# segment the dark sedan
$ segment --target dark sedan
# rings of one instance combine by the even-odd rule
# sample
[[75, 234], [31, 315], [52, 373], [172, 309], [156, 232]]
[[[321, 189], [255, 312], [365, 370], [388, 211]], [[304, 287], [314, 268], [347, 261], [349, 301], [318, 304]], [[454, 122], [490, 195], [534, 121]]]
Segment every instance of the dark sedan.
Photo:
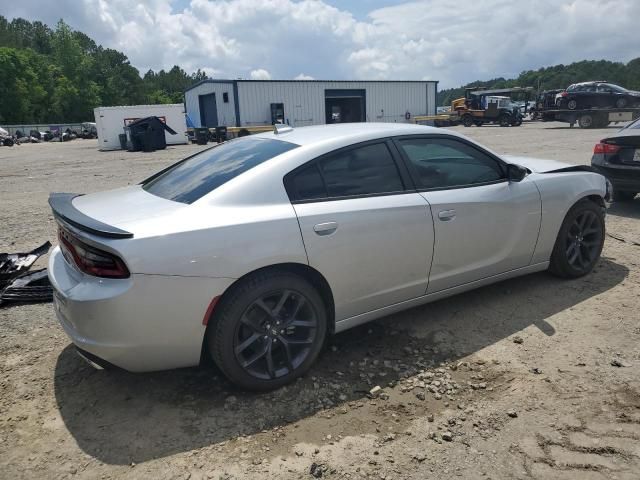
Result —
[[609, 179], [613, 186], [614, 199], [619, 201], [632, 200], [640, 190], [640, 118], [635, 121], [610, 137], [604, 139], [599, 143], [595, 145], [592, 160], [592, 166], [600, 173]]
[[556, 96], [556, 106], [559, 108], [566, 108], [570, 110], [594, 108], [624, 108], [640, 106], [640, 92], [631, 91], [614, 84], [602, 82], [584, 82], [571, 85], [567, 89]]

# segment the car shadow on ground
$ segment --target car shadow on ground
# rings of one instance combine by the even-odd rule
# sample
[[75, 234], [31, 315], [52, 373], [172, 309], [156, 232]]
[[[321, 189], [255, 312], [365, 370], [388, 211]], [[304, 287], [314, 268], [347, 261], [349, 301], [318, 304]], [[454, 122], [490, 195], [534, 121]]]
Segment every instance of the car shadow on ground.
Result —
[[[237, 391], [211, 366], [147, 374], [132, 374], [120, 371], [95, 371], [83, 363], [69, 346], [59, 355], [55, 371], [55, 395], [64, 424], [83, 451], [107, 464], [126, 464], [160, 458], [214, 444], [306, 418], [329, 406], [362, 399], [374, 384], [384, 385], [415, 373], [421, 365], [428, 366], [465, 357], [533, 325], [549, 336], [556, 334], [554, 328], [548, 321], [552, 316], [616, 286], [627, 276], [629, 269], [603, 257], [592, 274], [573, 281], [562, 280], [543, 272], [503, 282], [399, 313], [334, 336], [315, 366], [304, 378], [275, 392], [256, 394]], [[372, 367], [368, 374], [361, 369], [363, 363]], [[403, 367], [386, 368], [391, 364]]]
[[623, 202], [613, 202], [607, 210], [607, 214], [613, 216], [629, 218], [636, 219], [640, 219], [640, 196], [636, 196], [635, 200]]

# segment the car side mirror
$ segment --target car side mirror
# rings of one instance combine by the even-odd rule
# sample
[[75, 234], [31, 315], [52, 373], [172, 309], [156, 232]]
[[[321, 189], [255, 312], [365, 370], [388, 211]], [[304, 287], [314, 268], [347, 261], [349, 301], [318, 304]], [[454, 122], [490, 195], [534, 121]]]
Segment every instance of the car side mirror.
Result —
[[528, 174], [528, 170], [526, 168], [516, 164], [507, 164], [507, 178], [509, 181], [518, 182], [522, 181], [526, 176]]

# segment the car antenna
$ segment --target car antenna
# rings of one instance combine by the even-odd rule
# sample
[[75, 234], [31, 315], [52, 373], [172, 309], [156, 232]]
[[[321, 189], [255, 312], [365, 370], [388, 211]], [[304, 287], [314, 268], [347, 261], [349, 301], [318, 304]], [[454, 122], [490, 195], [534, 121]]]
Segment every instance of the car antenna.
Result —
[[293, 127], [289, 125], [279, 123], [275, 123], [277, 124], [274, 124], [274, 134], [278, 135], [293, 131]]

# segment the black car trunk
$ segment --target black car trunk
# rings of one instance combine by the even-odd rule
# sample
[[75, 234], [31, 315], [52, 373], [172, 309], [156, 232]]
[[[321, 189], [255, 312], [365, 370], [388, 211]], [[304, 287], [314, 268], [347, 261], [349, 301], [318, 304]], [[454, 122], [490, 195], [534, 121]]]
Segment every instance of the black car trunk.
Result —
[[602, 143], [617, 146], [621, 148], [616, 153], [608, 154], [606, 160], [611, 163], [618, 164], [634, 165], [640, 168], [640, 130], [631, 130], [627, 132], [623, 131], [619, 132], [618, 136], [602, 140]]

